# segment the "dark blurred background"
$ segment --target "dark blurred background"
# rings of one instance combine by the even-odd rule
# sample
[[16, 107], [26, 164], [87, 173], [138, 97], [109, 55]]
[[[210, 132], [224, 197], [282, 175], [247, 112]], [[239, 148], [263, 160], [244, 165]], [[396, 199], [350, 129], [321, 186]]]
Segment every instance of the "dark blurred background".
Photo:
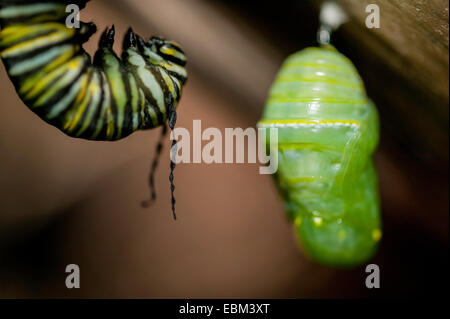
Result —
[[[297, 298], [402, 297], [435, 296], [448, 284], [448, 118], [448, 1], [369, 1], [341, 0], [341, 4], [351, 19], [332, 36], [332, 43], [354, 62], [365, 82], [368, 93], [378, 106], [381, 119], [381, 142], [376, 155], [384, 225], [384, 236], [378, 253], [373, 260], [381, 268], [381, 289], [366, 289], [364, 266], [350, 270], [338, 270], [318, 265], [306, 259], [297, 247], [293, 231], [285, 216], [282, 202], [270, 177], [258, 174], [258, 164], [180, 164], [175, 172], [178, 221], [171, 220], [168, 176], [170, 160], [162, 161], [156, 176], [158, 200], [150, 209], [140, 208], [140, 201], [148, 197], [147, 176], [159, 131], [139, 132], [117, 143], [93, 142], [69, 138], [40, 120], [19, 100], [2, 66], [0, 76], [0, 297], [191, 298], [212, 297]], [[193, 119], [201, 119], [203, 127], [252, 127], [260, 118], [267, 92], [282, 61], [288, 54], [315, 44], [320, 1], [288, 1], [112, 0], [92, 0], [81, 14], [82, 21], [95, 21], [100, 30], [114, 23], [118, 31], [115, 48], [119, 53], [122, 36], [129, 24], [142, 36], [157, 34], [180, 42], [188, 55], [189, 80], [180, 105], [177, 125], [191, 130]], [[81, 267], [81, 289], [68, 290], [65, 286], [65, 266], [73, 262]], [[377, 2], [381, 13], [381, 29], [365, 28], [365, 5]], [[85, 47], [91, 53], [96, 51], [98, 32]]]

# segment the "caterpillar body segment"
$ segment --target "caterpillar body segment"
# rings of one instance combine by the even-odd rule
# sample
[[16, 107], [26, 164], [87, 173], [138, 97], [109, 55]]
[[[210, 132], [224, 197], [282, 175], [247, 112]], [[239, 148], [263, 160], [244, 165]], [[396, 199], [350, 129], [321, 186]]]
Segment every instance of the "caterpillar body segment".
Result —
[[[125, 137], [137, 130], [153, 128], [162, 125], [167, 121], [169, 110], [175, 110], [181, 97], [182, 87], [188, 77], [185, 69], [186, 57], [177, 43], [157, 37], [153, 37], [145, 41], [130, 29], [125, 36], [122, 60], [117, 56], [112, 48], [114, 40], [114, 27], [104, 31], [92, 64], [90, 56], [81, 47], [97, 29], [93, 23], [80, 23], [80, 28], [69, 28], [65, 26], [66, 5], [74, 1], [19, 1], [2, 2], [0, 9], [0, 19], [2, 27], [0, 34], [0, 55], [20, 97], [30, 109], [46, 121], [71, 136], [95, 140], [117, 140]], [[82, 7], [88, 1], [75, 1]]]

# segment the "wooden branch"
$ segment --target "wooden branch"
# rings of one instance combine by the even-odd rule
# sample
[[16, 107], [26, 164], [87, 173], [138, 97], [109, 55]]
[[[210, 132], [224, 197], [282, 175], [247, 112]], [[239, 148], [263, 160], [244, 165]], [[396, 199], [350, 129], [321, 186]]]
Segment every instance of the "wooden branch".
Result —
[[[373, 54], [381, 56], [387, 64], [394, 68], [406, 78], [422, 87], [432, 95], [435, 100], [439, 100], [442, 106], [448, 109], [449, 91], [448, 92], [449, 80], [448, 70], [449, 66], [448, 48], [449, 42], [448, 1], [442, 0], [431, 0], [427, 1], [415, 0], [406, 1], [396, 0], [339, 0], [342, 5], [352, 18], [352, 22], [343, 28], [347, 31], [355, 35], [356, 40], [371, 49]], [[365, 10], [366, 6], [373, 3], [380, 7], [380, 29], [368, 29], [365, 25], [365, 21], [368, 14]]]

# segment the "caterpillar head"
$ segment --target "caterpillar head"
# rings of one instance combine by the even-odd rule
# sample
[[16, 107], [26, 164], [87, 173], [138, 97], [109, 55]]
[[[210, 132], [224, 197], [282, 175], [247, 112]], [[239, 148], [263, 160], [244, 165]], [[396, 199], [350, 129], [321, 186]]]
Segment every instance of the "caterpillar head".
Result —
[[179, 65], [183, 67], [186, 63], [186, 58], [185, 54], [179, 45], [179, 44], [174, 41], [169, 41], [157, 36], [152, 36], [146, 43], [149, 48], [155, 53], [162, 57], [166, 60]]
[[166, 40], [160, 37], [153, 36], [148, 41], [144, 41], [142, 37], [133, 32], [131, 27], [126, 34], [124, 39], [122, 56], [125, 61], [127, 58], [128, 50], [134, 51], [143, 57], [148, 64], [165, 68], [170, 74], [179, 80], [182, 85], [187, 81], [187, 73], [185, 68], [186, 62], [186, 57], [183, 51], [176, 42]]
[[176, 42], [164, 40], [163, 38], [154, 36], [149, 39], [148, 41], [144, 41], [140, 36], [136, 34], [135, 37], [138, 49], [141, 54], [146, 57], [149, 62], [153, 64], [162, 64], [158, 62], [164, 61], [183, 67], [186, 63], [186, 57], [184, 53], [180, 47]]

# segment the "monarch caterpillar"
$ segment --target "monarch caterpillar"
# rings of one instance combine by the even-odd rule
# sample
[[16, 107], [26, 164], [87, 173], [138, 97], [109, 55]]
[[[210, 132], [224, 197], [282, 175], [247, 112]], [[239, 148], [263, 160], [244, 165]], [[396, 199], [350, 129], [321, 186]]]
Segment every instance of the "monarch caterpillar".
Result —
[[[45, 121], [61, 130], [69, 136], [93, 140], [105, 140], [110, 141], [122, 139], [137, 130], [143, 130], [163, 126], [163, 137], [166, 132], [166, 121], [173, 131], [177, 117], [176, 108], [181, 97], [182, 87], [187, 80], [186, 57], [183, 51], [177, 43], [158, 37], [152, 37], [146, 42], [129, 28], [124, 38], [121, 60], [112, 49], [115, 32], [114, 25], [103, 32], [92, 63], [91, 58], [82, 46], [96, 30], [96, 26], [92, 23], [81, 22], [79, 28], [69, 28], [65, 26], [67, 4], [76, 4], [83, 8], [89, 0], [0, 0], [0, 56], [19, 96], [29, 108]], [[150, 185], [152, 189], [151, 200], [155, 198], [153, 177], [162, 145], [160, 140], [150, 176]], [[170, 178], [172, 194], [172, 208], [175, 218], [173, 190], [173, 172], [175, 165], [172, 161]], [[174, 139], [172, 146], [177, 146]]]
[[307, 48], [290, 56], [283, 64], [270, 91], [263, 115], [257, 126], [264, 128], [278, 128], [278, 151], [279, 167], [274, 179], [284, 199], [288, 217], [294, 224], [301, 245], [306, 254], [323, 264], [341, 267], [358, 265], [370, 258], [375, 252], [381, 236], [381, 226], [376, 177], [372, 155], [378, 143], [378, 117], [376, 108], [366, 95], [363, 83], [356, 69], [349, 59], [342, 55], [332, 45]]

